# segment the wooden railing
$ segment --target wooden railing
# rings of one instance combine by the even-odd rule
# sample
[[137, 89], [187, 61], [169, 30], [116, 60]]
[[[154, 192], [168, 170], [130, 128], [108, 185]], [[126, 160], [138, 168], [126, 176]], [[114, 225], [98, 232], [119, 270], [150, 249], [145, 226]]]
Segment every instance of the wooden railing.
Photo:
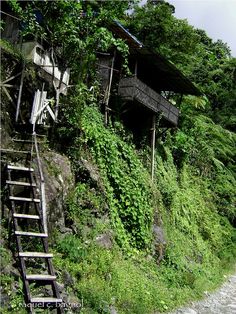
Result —
[[161, 113], [164, 118], [173, 124], [177, 125], [179, 113], [179, 109], [172, 105], [168, 100], [145, 84], [140, 80], [136, 77], [129, 77], [120, 79], [118, 93], [123, 99], [131, 101], [135, 101], [143, 105], [153, 111], [157, 113]]
[[45, 184], [44, 176], [42, 168], [42, 165], [40, 157], [37, 139], [37, 135], [35, 131], [34, 131], [32, 135], [33, 137], [32, 147], [31, 156], [35, 150], [36, 156], [37, 165], [39, 176], [40, 196], [40, 201], [41, 211], [43, 222], [44, 233], [48, 235], [47, 220], [46, 203]]

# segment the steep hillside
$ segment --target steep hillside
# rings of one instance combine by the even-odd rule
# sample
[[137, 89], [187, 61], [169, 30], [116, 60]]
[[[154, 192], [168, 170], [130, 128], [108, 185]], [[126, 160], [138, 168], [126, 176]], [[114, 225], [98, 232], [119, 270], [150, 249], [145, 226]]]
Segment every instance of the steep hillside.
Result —
[[[224, 280], [224, 274], [232, 270], [236, 258], [235, 159], [235, 141], [233, 109], [235, 102], [235, 59], [224, 49], [224, 45], [216, 45], [209, 39], [210, 45], [202, 45], [204, 34], [198, 37], [199, 32], [184, 24], [187, 32], [192, 32], [192, 39], [201, 52], [196, 61], [196, 56], [191, 49], [179, 52], [180, 60], [170, 40], [166, 42], [168, 28], [162, 27], [163, 34], [162, 43], [157, 43], [151, 35], [146, 37], [149, 45], [159, 44], [161, 52], [165, 52], [183, 69], [189, 72], [205, 93], [202, 97], [185, 96], [181, 104], [181, 119], [178, 128], [163, 132], [157, 121], [157, 142], [154, 178], [152, 182], [150, 172], [150, 147], [144, 139], [138, 146], [134, 134], [115, 117], [105, 126], [101, 105], [100, 88], [96, 68], [96, 50], [106, 51], [115, 46], [124, 56], [124, 70], [127, 70], [127, 46], [121, 40], [114, 38], [105, 26], [110, 17], [124, 19], [141, 37], [143, 25], [135, 24], [144, 9], [135, 9], [133, 16], [126, 17], [123, 12], [129, 7], [126, 1], [112, 5], [108, 2], [83, 3], [62, 1], [31, 2], [22, 10], [20, 2], [10, 1], [14, 13], [28, 23], [22, 33], [26, 37], [36, 32], [42, 39], [46, 38], [65, 62], [64, 67], [71, 66], [71, 87], [67, 95], [62, 97], [58, 124], [54, 125], [41, 149], [43, 165], [47, 180], [47, 195], [50, 206], [50, 247], [54, 254], [54, 263], [62, 296], [72, 307], [71, 311], [75, 313], [136, 313], [144, 314], [166, 312], [190, 300], [202, 297], [205, 291], [212, 291]], [[1, 300], [3, 313], [25, 313], [22, 285], [15, 258], [15, 246], [11, 235], [8, 208], [5, 203], [2, 219]], [[4, 139], [1, 146], [6, 149], [9, 145], [15, 148], [11, 139], [14, 129], [14, 115], [10, 100], [3, 91], [2, 121]], [[7, 49], [4, 41], [4, 57], [8, 61], [1, 65], [4, 76], [11, 65], [23, 62], [22, 57], [15, 56], [11, 44]], [[176, 28], [177, 20], [164, 6], [165, 20], [173, 33]], [[149, 5], [142, 21], [147, 28], [153, 13], [158, 14], [160, 9]], [[29, 89], [37, 85], [36, 73], [28, 70]], [[39, 25], [32, 11], [38, 9], [44, 17], [44, 23]], [[206, 61], [206, 69], [199, 68], [199, 59]], [[206, 60], [206, 48], [210, 50], [212, 58]], [[185, 36], [179, 43], [185, 45]], [[218, 47], [224, 55], [219, 55]], [[55, 23], [55, 13], [58, 17]]]

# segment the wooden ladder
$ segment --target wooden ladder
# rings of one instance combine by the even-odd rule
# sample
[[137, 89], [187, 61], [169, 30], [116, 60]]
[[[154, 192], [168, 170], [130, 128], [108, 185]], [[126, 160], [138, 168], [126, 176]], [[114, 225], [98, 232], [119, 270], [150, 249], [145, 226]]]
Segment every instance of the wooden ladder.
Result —
[[[34, 313], [37, 308], [57, 309], [57, 313], [64, 313], [63, 308], [64, 304], [60, 296], [59, 290], [57, 285], [55, 272], [53, 267], [52, 260], [53, 254], [49, 253], [48, 246], [48, 233], [45, 227], [45, 219], [46, 211], [42, 209], [42, 198], [40, 186], [41, 182], [40, 169], [36, 172], [34, 168], [17, 164], [7, 164], [6, 168], [7, 174], [8, 198], [9, 206], [11, 211], [14, 230], [14, 234], [16, 239], [16, 248], [19, 261], [24, 288], [26, 305], [30, 313]], [[36, 146], [36, 154], [39, 159], [38, 150]], [[49, 285], [50, 289], [47, 288]], [[32, 294], [33, 286], [34, 289]]]

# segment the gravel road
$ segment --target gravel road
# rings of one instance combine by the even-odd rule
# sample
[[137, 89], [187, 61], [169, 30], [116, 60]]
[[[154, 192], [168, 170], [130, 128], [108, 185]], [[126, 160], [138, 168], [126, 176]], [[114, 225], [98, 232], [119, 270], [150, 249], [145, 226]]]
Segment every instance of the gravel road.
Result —
[[188, 307], [184, 307], [168, 314], [236, 314], [236, 272], [234, 275], [230, 276], [227, 280], [221, 287], [221, 288], [213, 293], [209, 294], [202, 300], [191, 303]]

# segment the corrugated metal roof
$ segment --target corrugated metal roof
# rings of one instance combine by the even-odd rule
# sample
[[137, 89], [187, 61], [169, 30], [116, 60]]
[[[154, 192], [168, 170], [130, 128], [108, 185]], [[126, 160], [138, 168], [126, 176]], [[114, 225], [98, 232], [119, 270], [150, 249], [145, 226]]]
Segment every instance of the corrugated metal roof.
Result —
[[135, 47], [139, 48], [143, 47], [143, 44], [133, 35], [126, 29], [124, 27], [120, 22], [116, 21], [114, 21], [116, 25], [114, 26], [118, 26], [120, 33], [123, 37], [126, 37], [127, 41], [129, 41], [130, 45], [131, 43], [133, 47]]
[[123, 39], [130, 47], [130, 54], [132, 58], [137, 58], [138, 62], [138, 77], [145, 79], [145, 81], [149, 83], [150, 87], [158, 91], [173, 91], [177, 93], [197, 95], [198, 96], [202, 94], [198, 88], [171, 62], [169, 61], [163, 56], [158, 53], [154, 52], [150, 49], [146, 47], [119, 22], [114, 20], [109, 26], [110, 30], [118, 37]]

